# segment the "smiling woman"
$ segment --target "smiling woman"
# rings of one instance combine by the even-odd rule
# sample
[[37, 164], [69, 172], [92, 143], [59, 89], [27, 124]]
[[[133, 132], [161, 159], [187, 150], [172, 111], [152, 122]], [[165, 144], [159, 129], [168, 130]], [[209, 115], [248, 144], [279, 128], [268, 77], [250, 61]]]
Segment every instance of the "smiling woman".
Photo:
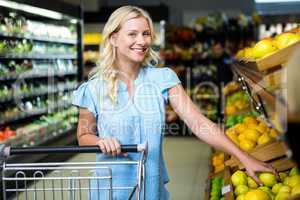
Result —
[[[142, 191], [147, 200], [169, 200], [169, 194], [165, 187], [169, 180], [163, 156], [163, 139], [165, 120], [166, 105], [168, 101], [180, 117], [198, 138], [213, 146], [233, 155], [241, 161], [246, 167], [249, 175], [259, 182], [254, 172], [261, 171], [272, 171], [271, 167], [259, 161], [240, 150], [237, 146], [228, 139], [218, 126], [202, 115], [197, 107], [191, 100], [184, 90], [175, 72], [168, 68], [159, 68], [152, 65], [153, 61], [158, 61], [158, 55], [150, 48], [155, 37], [152, 21], [148, 14], [142, 9], [131, 6], [124, 6], [113, 12], [104, 28], [100, 54], [101, 63], [93, 73], [90, 80], [84, 83], [75, 91], [73, 104], [80, 107], [80, 111], [77, 132], [77, 137], [80, 145], [98, 145], [104, 154], [97, 154], [97, 161], [138, 161], [139, 155], [133, 154], [122, 154], [120, 144], [148, 143], [147, 158], [145, 164], [145, 184]], [[112, 170], [113, 188], [133, 184], [138, 170], [132, 166], [110, 166]], [[113, 199], [123, 200], [129, 197], [131, 191], [123, 190], [113, 191]], [[108, 193], [102, 190], [92, 190], [91, 199], [97, 199], [100, 195], [102, 199], [106, 199]], [[93, 188], [108, 187], [102, 183], [93, 183]], [[100, 171], [96, 171], [96, 175], [104, 175]]]

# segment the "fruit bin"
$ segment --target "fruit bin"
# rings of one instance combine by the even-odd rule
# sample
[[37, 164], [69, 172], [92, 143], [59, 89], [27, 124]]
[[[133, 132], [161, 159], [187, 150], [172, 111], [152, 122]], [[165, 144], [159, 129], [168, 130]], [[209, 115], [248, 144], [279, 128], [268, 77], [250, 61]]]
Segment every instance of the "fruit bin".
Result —
[[[295, 167], [280, 171], [279, 172], [281, 180], [276, 180], [276, 177], [269, 173], [262, 173], [257, 175], [264, 184], [263, 187], [261, 187], [255, 183], [253, 179], [245, 175], [244, 171], [241, 173], [235, 169], [227, 166], [224, 171], [223, 175], [225, 184], [222, 188], [222, 194], [224, 194], [224, 200], [253, 200], [251, 197], [246, 199], [247, 198], [237, 198], [237, 194], [240, 191], [236, 191], [237, 183], [244, 184], [248, 187], [245, 189], [251, 190], [260, 189], [267, 193], [270, 198], [253, 198], [256, 200], [269, 200], [273, 199], [278, 200], [294, 200], [299, 199], [300, 196], [299, 189], [294, 189], [295, 186], [299, 187], [300, 181], [299, 169]], [[289, 198], [274, 198], [277, 194], [279, 189], [281, 186], [285, 186], [285, 188], [281, 190], [289, 189]], [[273, 186], [278, 183], [278, 189], [275, 194], [275, 188], [273, 191]], [[235, 175], [239, 173], [243, 176], [237, 179], [238, 176]], [[235, 176], [235, 185], [232, 176]], [[245, 178], [244, 180], [240, 180], [244, 176]], [[287, 180], [285, 180], [285, 177], [288, 177]], [[293, 178], [289, 178], [293, 176]], [[243, 193], [246, 194], [247, 192]]]
[[263, 71], [270, 70], [273, 68], [283, 64], [284, 63], [285, 63], [295, 50], [300, 47], [300, 41], [299, 41], [282, 49], [278, 50], [275, 52], [263, 58], [259, 59], [255, 61], [247, 61], [243, 60], [239, 61], [241, 65], [243, 65], [253, 69], [257, 71]]
[[[279, 141], [274, 141], [267, 144], [256, 147], [256, 148], [249, 152], [249, 154], [262, 161], [269, 163], [275, 168], [279, 171], [283, 171], [287, 169], [291, 168], [296, 165], [295, 164], [294, 162], [287, 158], [286, 153], [286, 151], [284, 143]], [[225, 165], [232, 167], [230, 168], [237, 167], [240, 169], [242, 169], [245, 167], [234, 157], [232, 155], [230, 159], [225, 161]]]

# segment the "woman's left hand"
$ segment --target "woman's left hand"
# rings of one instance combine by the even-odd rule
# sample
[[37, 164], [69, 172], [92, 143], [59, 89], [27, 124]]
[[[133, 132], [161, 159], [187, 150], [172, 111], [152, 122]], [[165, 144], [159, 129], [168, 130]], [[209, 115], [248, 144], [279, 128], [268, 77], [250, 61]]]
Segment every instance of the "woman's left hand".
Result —
[[256, 172], [270, 172], [274, 174], [277, 178], [278, 180], [279, 178], [279, 176], [276, 170], [269, 164], [261, 161], [251, 156], [247, 155], [245, 158], [240, 160], [245, 167], [248, 175], [252, 177], [258, 184], [263, 185], [263, 184], [256, 175]]

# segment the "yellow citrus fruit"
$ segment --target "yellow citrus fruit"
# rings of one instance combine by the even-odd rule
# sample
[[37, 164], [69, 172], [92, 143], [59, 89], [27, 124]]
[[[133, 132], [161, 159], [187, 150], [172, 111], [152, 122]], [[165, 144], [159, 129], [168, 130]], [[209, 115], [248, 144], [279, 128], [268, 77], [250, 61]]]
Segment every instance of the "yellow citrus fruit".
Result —
[[283, 183], [279, 183], [275, 184], [272, 188], [272, 192], [275, 194], [277, 194], [282, 186], [283, 186]]
[[239, 141], [246, 140], [246, 138], [245, 134], [242, 133], [238, 135], [238, 139]]
[[234, 128], [236, 131], [236, 132], [240, 134], [241, 133], [245, 131], [246, 130], [246, 126], [243, 124], [239, 123], [235, 125]]
[[236, 188], [239, 185], [247, 185], [247, 175], [245, 174], [246, 173], [240, 170], [238, 170], [232, 174], [231, 179], [232, 183]]
[[245, 200], [244, 197], [245, 199], [245, 194], [240, 194], [242, 195], [238, 195], [236, 199], [237, 200]]
[[271, 173], [263, 172], [265, 173], [261, 173], [259, 176], [259, 178], [264, 185], [268, 187], [271, 187], [277, 183], [277, 181], [275, 175]]
[[261, 122], [260, 122], [256, 128], [256, 130], [257, 130], [261, 133], [266, 133], [268, 129], [268, 127], [265, 123]]
[[260, 136], [260, 133], [257, 131], [253, 129], [248, 129], [244, 131], [243, 134], [245, 134], [246, 139], [250, 140], [254, 142], [256, 142]]
[[266, 133], [262, 135], [258, 138], [257, 144], [260, 145], [265, 144], [270, 142], [272, 138]]
[[248, 60], [254, 60], [253, 49], [249, 47], [248, 47], [244, 49], [244, 58]]
[[253, 55], [255, 59], [258, 59], [266, 56], [275, 51], [276, 51], [277, 48], [276, 48], [271, 39], [264, 39], [255, 44], [255, 45], [252, 50]]
[[245, 117], [243, 121], [246, 125], [251, 124], [257, 124], [257, 122], [255, 118], [251, 117]]
[[300, 194], [300, 183], [299, 183], [295, 185], [292, 190], [291, 193], [292, 196], [298, 194]]
[[258, 184], [256, 183], [254, 179], [248, 176], [247, 179], [248, 183], [248, 187], [252, 189], [254, 189], [258, 188]]
[[244, 200], [271, 200], [270, 196], [265, 192], [264, 191], [259, 189], [254, 189], [256, 190], [252, 190], [247, 193], [244, 198]]
[[286, 192], [290, 193], [291, 191], [291, 187], [284, 185], [281, 187], [280, 188], [278, 191], [278, 193]]
[[275, 37], [275, 43], [278, 49], [281, 49], [286, 47], [300, 40], [300, 36], [299, 34], [291, 33], [283, 33]]
[[275, 139], [277, 138], [278, 134], [278, 132], [276, 130], [272, 129], [270, 129], [269, 133], [270, 137], [271, 137]]
[[257, 130], [258, 125], [253, 123], [249, 123], [251, 124], [247, 124], [247, 129], [250, 129]]
[[227, 115], [231, 115], [237, 112], [237, 108], [236, 110], [235, 106], [229, 105], [231, 106], [226, 106], [225, 111], [225, 112]]
[[290, 193], [284, 192], [280, 193], [278, 193], [275, 198], [275, 200], [288, 200], [290, 196]]
[[295, 185], [300, 184], [300, 175], [293, 175], [295, 176], [286, 177], [284, 180], [284, 184], [289, 186], [293, 188]]
[[245, 139], [246, 140], [241, 140], [239, 144], [240, 148], [246, 151], [250, 151], [250, 150], [254, 149], [255, 145], [255, 143], [253, 141]]
[[244, 185], [239, 185], [235, 188], [234, 192], [236, 196], [244, 194], [246, 194], [249, 190], [248, 186]]

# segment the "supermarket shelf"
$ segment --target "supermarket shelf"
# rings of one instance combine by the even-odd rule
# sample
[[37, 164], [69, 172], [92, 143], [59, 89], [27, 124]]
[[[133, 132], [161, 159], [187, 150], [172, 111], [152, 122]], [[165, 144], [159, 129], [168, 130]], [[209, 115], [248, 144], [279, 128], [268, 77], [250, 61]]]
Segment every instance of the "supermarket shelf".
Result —
[[49, 94], [53, 94], [66, 91], [72, 90], [76, 89], [77, 85], [73, 85], [75, 86], [67, 87], [62, 89], [58, 89], [50, 91], [44, 91], [36, 92], [29, 94], [25, 94], [13, 96], [8, 97], [4, 98], [0, 98], [0, 103], [3, 103], [12, 101], [16, 99], [18, 100], [32, 97], [40, 96]]
[[68, 44], [77, 44], [77, 40], [75, 39], [71, 39], [57, 38], [41, 37], [29, 35], [24, 34], [8, 33], [0, 33], [0, 36], [3, 37], [15, 39], [25, 39], [38, 41], [47, 42], [59, 43]]
[[3, 76], [1, 77], [0, 75], [0, 81], [5, 81], [19, 79], [29, 79], [34, 78], [51, 77], [56, 76], [60, 77], [70, 75], [76, 75], [77, 73], [77, 71], [69, 71], [71, 72], [61, 73], [57, 73], [53, 74], [49, 73], [40, 74], [34, 73], [26, 73], [26, 72], [21, 74], [13, 75]]
[[6, 124], [20, 120], [22, 120], [31, 117], [48, 113], [50, 111], [56, 110], [61, 108], [65, 108], [70, 106], [73, 104], [63, 104], [50, 108], [45, 108], [34, 110], [29, 113], [24, 112], [17, 116], [15, 116], [8, 118], [2, 118], [0, 121], [0, 126]]
[[32, 54], [0, 54], [0, 59], [41, 59], [39, 60], [44, 59], [77, 59], [77, 55], [75, 54], [59, 54], [55, 55], [43, 54], [36, 54], [30, 53]]

